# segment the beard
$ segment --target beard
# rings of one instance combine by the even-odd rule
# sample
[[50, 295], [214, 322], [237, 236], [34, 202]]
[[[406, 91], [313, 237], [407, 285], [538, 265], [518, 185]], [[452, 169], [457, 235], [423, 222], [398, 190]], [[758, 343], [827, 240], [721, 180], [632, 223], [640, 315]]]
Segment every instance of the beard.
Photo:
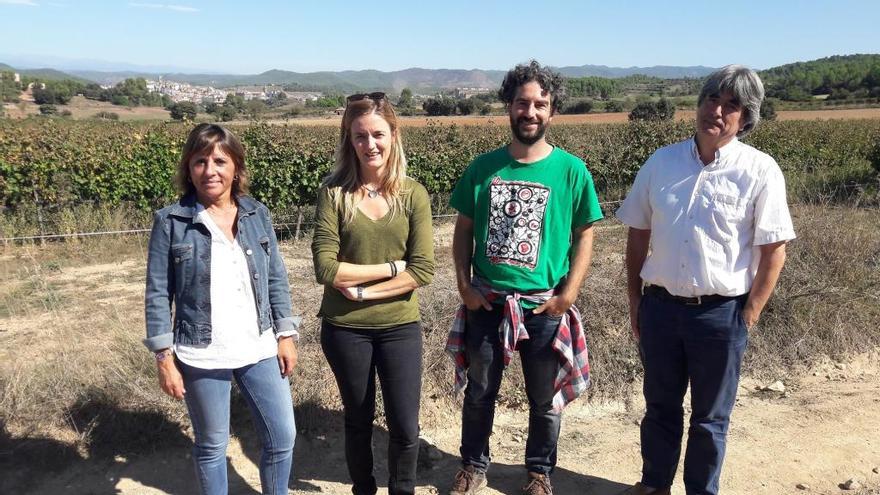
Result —
[[[515, 120], [511, 116], [510, 121], [511, 129], [516, 140], [526, 145], [532, 145], [534, 144], [543, 138], [546, 131], [546, 125], [539, 120], [530, 121], [527, 119], [521, 117]], [[533, 133], [528, 134], [520, 128], [524, 124], [537, 124], [537, 127]]]

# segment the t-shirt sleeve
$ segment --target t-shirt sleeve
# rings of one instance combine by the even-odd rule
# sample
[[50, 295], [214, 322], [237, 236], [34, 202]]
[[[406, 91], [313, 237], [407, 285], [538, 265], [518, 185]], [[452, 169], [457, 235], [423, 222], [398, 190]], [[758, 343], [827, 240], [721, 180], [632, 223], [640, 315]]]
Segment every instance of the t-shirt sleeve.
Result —
[[777, 242], [790, 240], [796, 238], [787, 202], [784, 176], [775, 161], [765, 174], [765, 178], [757, 193], [754, 210], [754, 245], [758, 246]]
[[652, 164], [655, 159], [656, 154], [650, 157], [638, 172], [630, 191], [615, 215], [621, 222], [628, 226], [636, 229], [649, 230], [651, 227], [652, 210], [650, 202], [650, 180]]
[[579, 193], [576, 197], [576, 202], [574, 206], [573, 224], [572, 229], [579, 227], [598, 221], [604, 217], [600, 206], [592, 177], [590, 173], [583, 164], [580, 165], [584, 167], [579, 189]]
[[475, 194], [473, 176], [473, 171], [476, 165], [473, 161], [466, 169], [456, 184], [450, 197], [449, 205], [463, 215], [469, 218], [474, 218], [475, 202]]

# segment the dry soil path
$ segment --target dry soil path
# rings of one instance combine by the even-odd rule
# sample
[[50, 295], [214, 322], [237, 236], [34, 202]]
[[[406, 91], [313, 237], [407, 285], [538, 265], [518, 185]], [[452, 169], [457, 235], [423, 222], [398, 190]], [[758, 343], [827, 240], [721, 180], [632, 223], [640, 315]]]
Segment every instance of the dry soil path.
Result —
[[[734, 414], [722, 484], [724, 494], [800, 494], [880, 493], [880, 475], [874, 472], [880, 463], [880, 352], [876, 351], [856, 357], [847, 364], [823, 362], [794, 381], [789, 379], [785, 393], [756, 390], [767, 383], [744, 379]], [[566, 409], [559, 455], [559, 467], [553, 478], [556, 494], [612, 495], [637, 479], [640, 467], [637, 424], [644, 404], [637, 397], [629, 404], [586, 405], [578, 402]], [[136, 458], [117, 457], [113, 462], [84, 463], [35, 483], [36, 493], [95, 494], [111, 493], [152, 495], [193, 493], [194, 485], [185, 447]], [[291, 493], [350, 494], [338, 430], [341, 419], [337, 418], [322, 426], [322, 433], [299, 435], [296, 456], [296, 481], [291, 484]], [[521, 466], [527, 425], [525, 411], [499, 411], [492, 446], [494, 460], [485, 494], [515, 494], [524, 476]], [[436, 413], [431, 422], [445, 427], [425, 429], [419, 476], [418, 494], [445, 493], [457, 463], [458, 420], [455, 413]], [[253, 440], [235, 438], [229, 448], [231, 493], [258, 494], [257, 448]], [[386, 433], [377, 428], [376, 448], [378, 479], [383, 480], [385, 466], [377, 461], [384, 457]], [[863, 489], [847, 491], [839, 486], [851, 478], [859, 479]], [[672, 493], [685, 493], [677, 480]]]

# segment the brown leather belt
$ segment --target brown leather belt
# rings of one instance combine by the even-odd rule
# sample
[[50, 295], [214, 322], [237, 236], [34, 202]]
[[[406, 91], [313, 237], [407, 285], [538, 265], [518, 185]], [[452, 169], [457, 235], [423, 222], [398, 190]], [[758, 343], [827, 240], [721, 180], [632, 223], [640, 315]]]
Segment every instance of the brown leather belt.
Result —
[[691, 297], [676, 296], [670, 293], [664, 287], [655, 285], [648, 285], [643, 288], [643, 294], [650, 295], [666, 300], [676, 302], [687, 305], [698, 305], [735, 299], [742, 296], [725, 296], [716, 294]]

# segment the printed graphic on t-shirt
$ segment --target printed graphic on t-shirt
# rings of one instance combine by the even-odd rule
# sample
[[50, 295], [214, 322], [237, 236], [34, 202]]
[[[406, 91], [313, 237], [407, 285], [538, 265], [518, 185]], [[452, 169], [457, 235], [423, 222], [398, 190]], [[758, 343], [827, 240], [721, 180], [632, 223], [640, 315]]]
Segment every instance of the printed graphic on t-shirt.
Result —
[[542, 184], [519, 181], [505, 181], [495, 176], [490, 185], [490, 197], [488, 231], [486, 247], [486, 255], [490, 262], [497, 264], [506, 264], [534, 269], [537, 263], [541, 244], [545, 212], [551, 190]]

